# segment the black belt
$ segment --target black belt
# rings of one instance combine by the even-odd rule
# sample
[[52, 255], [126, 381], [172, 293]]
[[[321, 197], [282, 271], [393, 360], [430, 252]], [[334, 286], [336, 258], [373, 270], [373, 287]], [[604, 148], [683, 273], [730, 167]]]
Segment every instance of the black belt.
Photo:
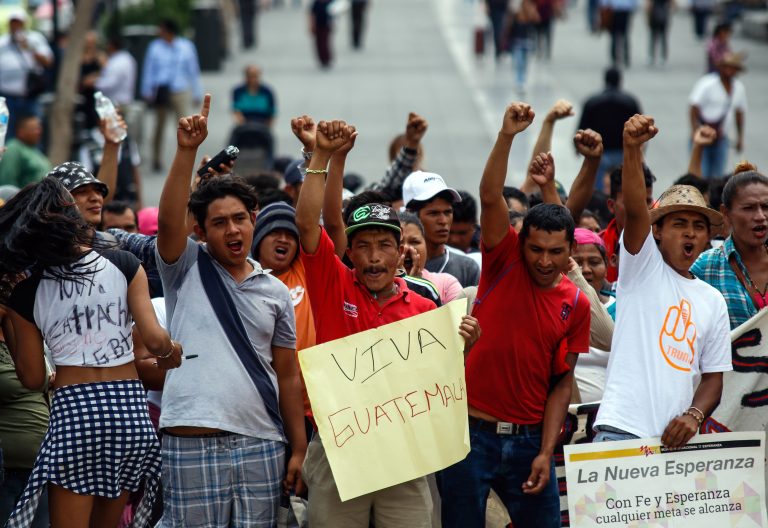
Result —
[[236, 434], [231, 432], [225, 431], [213, 432], [209, 433], [189, 434], [177, 434], [169, 432], [167, 429], [162, 429], [161, 431], [163, 435], [180, 438], [208, 438], [225, 437], [230, 436]]
[[496, 434], [514, 436], [524, 434], [539, 434], [542, 430], [542, 423], [532, 424], [517, 424], [509, 422], [493, 422], [484, 420], [471, 416], [468, 417], [470, 426], [478, 429]]

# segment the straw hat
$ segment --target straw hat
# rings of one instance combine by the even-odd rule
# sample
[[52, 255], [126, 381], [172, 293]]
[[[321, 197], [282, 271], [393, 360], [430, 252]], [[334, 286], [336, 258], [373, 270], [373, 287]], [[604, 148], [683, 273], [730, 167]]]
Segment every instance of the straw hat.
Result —
[[722, 57], [717, 63], [717, 66], [725, 66], [732, 67], [740, 71], [746, 71], [746, 68], [744, 64], [744, 60], [746, 59], [746, 55], [744, 53], [726, 52]]
[[688, 211], [701, 214], [708, 218], [712, 228], [717, 228], [723, 224], [723, 218], [720, 213], [708, 207], [706, 202], [700, 191], [693, 186], [685, 185], [673, 185], [664, 192], [654, 204], [650, 212], [650, 220], [653, 225], [663, 217], [671, 213], [681, 211]]

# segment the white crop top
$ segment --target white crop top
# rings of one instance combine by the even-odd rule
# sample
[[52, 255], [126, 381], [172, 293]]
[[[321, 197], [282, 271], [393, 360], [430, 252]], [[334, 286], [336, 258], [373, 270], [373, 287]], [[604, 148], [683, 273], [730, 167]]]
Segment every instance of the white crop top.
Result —
[[88, 270], [93, 272], [82, 276], [63, 279], [52, 276], [48, 271], [34, 275], [19, 283], [14, 289], [8, 304], [17, 313], [37, 326], [51, 351], [54, 364], [58, 366], [111, 367], [133, 362], [132, 318], [128, 308], [127, 297], [128, 285], [135, 275], [140, 265], [138, 259], [128, 252], [111, 249], [87, 252], [78, 262], [82, 267], [77, 272]]

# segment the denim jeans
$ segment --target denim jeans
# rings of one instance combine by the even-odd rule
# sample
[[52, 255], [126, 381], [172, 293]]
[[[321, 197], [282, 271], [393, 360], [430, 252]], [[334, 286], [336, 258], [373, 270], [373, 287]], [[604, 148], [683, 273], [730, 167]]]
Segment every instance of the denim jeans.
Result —
[[541, 444], [541, 434], [500, 435], [470, 426], [471, 451], [463, 461], [447, 468], [437, 475], [441, 495], [443, 528], [484, 528], [487, 499], [491, 488], [496, 492], [506, 507], [515, 528], [560, 528], [560, 503], [554, 461], [551, 462], [550, 481], [544, 490], [538, 495], [524, 495], [521, 487], [530, 474], [532, 460], [538, 455]]
[[604, 179], [605, 174], [622, 165], [623, 161], [623, 149], [610, 149], [604, 151], [600, 161], [594, 187], [596, 190], [603, 191], [605, 190]]
[[513, 43], [514, 66], [516, 81], [518, 89], [524, 88], [527, 76], [528, 60], [528, 55], [533, 46], [531, 39], [516, 39]]
[[627, 440], [638, 439], [639, 437], [635, 435], [619, 429], [608, 426], [598, 426], [596, 429], [597, 433], [593, 440], [593, 443], [602, 442]]
[[727, 137], [723, 136], [710, 146], [704, 148], [702, 155], [702, 178], [719, 178], [725, 175], [729, 149], [729, 141]]

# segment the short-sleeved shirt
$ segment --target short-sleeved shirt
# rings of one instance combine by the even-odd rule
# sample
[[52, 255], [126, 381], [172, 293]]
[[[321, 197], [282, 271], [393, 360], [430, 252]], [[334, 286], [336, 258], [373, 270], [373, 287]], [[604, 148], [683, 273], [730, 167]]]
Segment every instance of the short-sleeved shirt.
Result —
[[273, 118], [276, 113], [276, 103], [274, 95], [271, 89], [264, 85], [260, 85], [255, 93], [251, 93], [246, 84], [233, 89], [232, 102], [232, 109], [241, 113], [245, 117], [246, 121], [259, 122], [263, 123]]
[[35, 147], [27, 145], [17, 138], [13, 138], [8, 143], [6, 151], [3, 155], [0, 165], [0, 185], [13, 185], [21, 188], [31, 183], [36, 183], [42, 180], [51, 169], [50, 163], [42, 151]]
[[536, 286], [526, 269], [518, 236], [510, 226], [509, 232], [497, 246], [491, 249], [483, 248], [483, 266], [473, 314], [478, 320], [483, 333], [469, 354], [466, 363], [467, 392], [470, 405], [501, 420], [521, 424], [534, 424], [542, 421], [546, 402], [554, 378], [569, 371], [564, 357], [569, 353], [587, 353], [589, 349], [590, 304], [587, 297], [564, 275], [556, 286], [546, 289]]
[[[216, 428], [248, 436], [273, 440], [284, 440], [267, 412], [258, 390], [242, 363], [221, 326], [204, 289], [198, 266], [198, 244], [188, 239], [186, 249], [174, 264], [166, 264], [158, 253], [156, 258], [164, 289], [167, 314], [167, 326], [172, 337], [183, 345], [185, 354], [199, 356], [167, 372], [162, 399], [161, 428], [183, 426]], [[276, 373], [272, 366], [272, 347], [296, 348], [294, 311], [288, 288], [278, 279], [262, 269], [257, 262], [248, 258], [253, 270], [240, 284], [213, 258], [213, 266], [230, 294], [259, 360], [266, 371], [275, 391], [279, 395]]]
[[443, 255], [433, 257], [426, 262], [425, 267], [428, 271], [435, 273], [447, 273], [453, 276], [458, 280], [462, 287], [475, 286], [478, 284], [480, 277], [480, 268], [473, 259], [465, 255], [450, 250], [446, 247]]
[[712, 286], [722, 294], [726, 302], [730, 323], [731, 330], [735, 329], [755, 315], [758, 311], [753, 302], [748, 291], [739, 280], [729, 263], [729, 259], [733, 258], [735, 263], [740, 267], [745, 277], [749, 277], [749, 273], [734, 245], [732, 238], [728, 237], [721, 247], [709, 249], [700, 255], [690, 270], [694, 275]]
[[595, 425], [608, 425], [641, 437], [660, 436], [673, 418], [678, 416], [690, 406], [701, 374], [732, 370], [730, 334], [726, 304], [721, 293], [702, 280], [685, 278], [666, 264], [650, 230], [643, 246], [636, 255], [629, 254], [622, 243], [619, 264], [620, 268], [617, 293], [617, 314], [607, 372], [606, 385]]
[[8, 305], [19, 315], [37, 326], [51, 351], [53, 362], [56, 366], [111, 367], [133, 362], [132, 319], [127, 300], [128, 286], [138, 270], [140, 263], [132, 254], [120, 250], [106, 249], [86, 252], [71, 268], [66, 277], [61, 277], [64, 269], [48, 270], [34, 274], [18, 284], [12, 292]]
[[746, 90], [744, 85], [739, 79], [733, 79], [731, 93], [727, 93], [718, 73], [711, 73], [702, 77], [695, 85], [689, 97], [689, 104], [698, 108], [703, 121], [716, 127], [719, 125], [722, 131], [727, 132], [735, 121], [734, 115], [736, 111], [746, 112], [747, 108]]
[[410, 291], [402, 279], [394, 278], [400, 291], [380, 306], [378, 302], [358, 280], [354, 270], [347, 268], [335, 254], [333, 243], [323, 228], [321, 232], [320, 243], [314, 254], [308, 254], [302, 249], [301, 256], [307, 275], [307, 284], [317, 332], [317, 343], [320, 344], [420, 314], [435, 308], [434, 303]]
[[27, 49], [22, 49], [13, 42], [10, 34], [0, 37], [0, 94], [16, 96], [22, 96], [26, 95], [27, 74], [31, 71], [41, 72], [42, 68], [35, 59], [33, 52], [53, 60], [53, 53], [45, 37], [40, 32], [25, 30], [23, 35], [27, 42]]

